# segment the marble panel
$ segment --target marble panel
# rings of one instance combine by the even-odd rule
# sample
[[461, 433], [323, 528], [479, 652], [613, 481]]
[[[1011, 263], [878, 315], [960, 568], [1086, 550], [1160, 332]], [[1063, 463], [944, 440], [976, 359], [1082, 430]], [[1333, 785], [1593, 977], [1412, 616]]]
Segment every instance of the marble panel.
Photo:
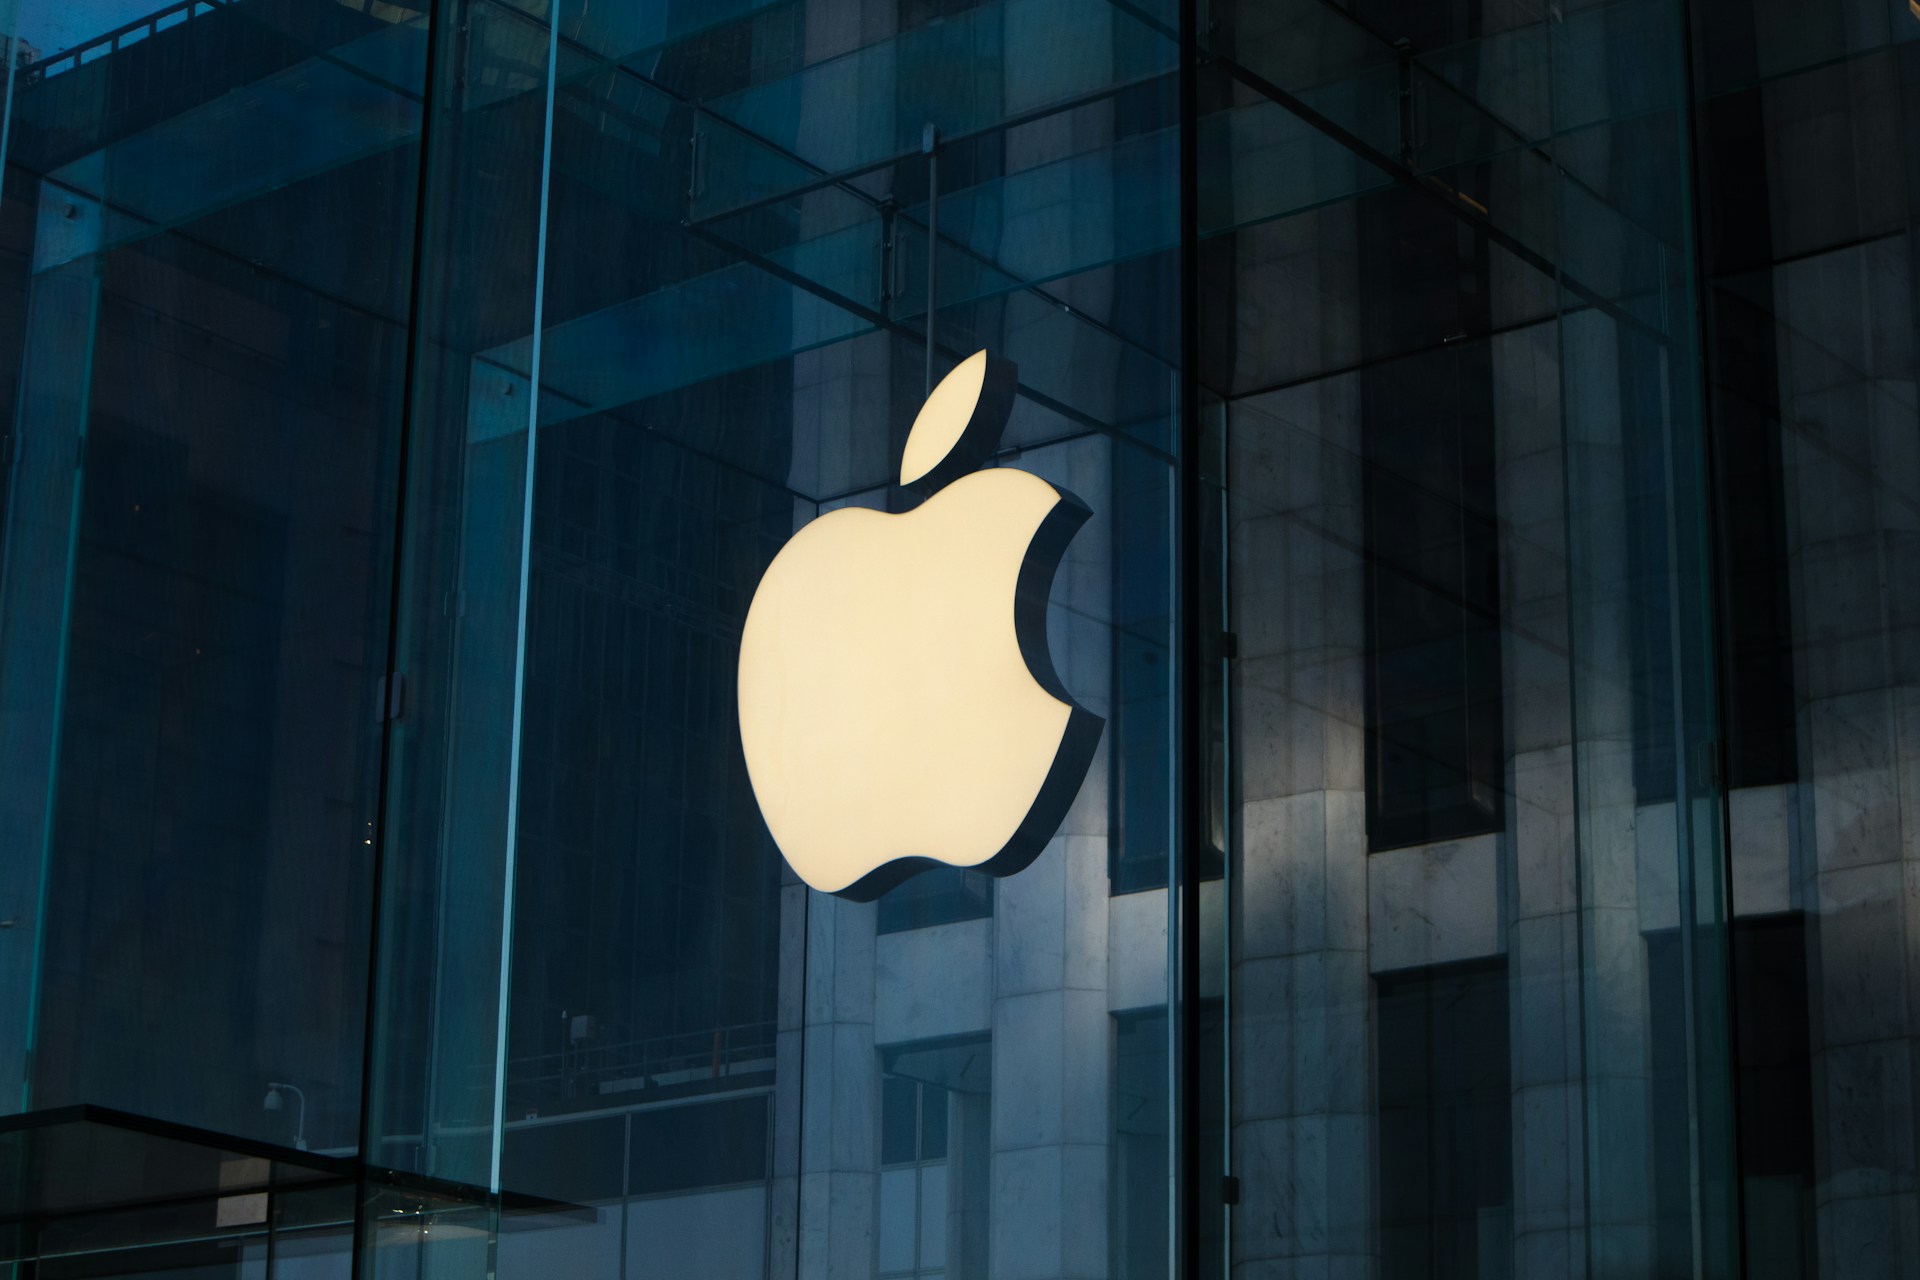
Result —
[[1816, 1058], [1816, 1083], [1825, 1105], [1816, 1112], [1824, 1123], [1817, 1196], [1824, 1201], [1914, 1192], [1916, 1164], [1913, 1106], [1915, 1080], [1913, 1043], [1900, 1039], [1829, 1047]]
[[1920, 1200], [1911, 1191], [1834, 1200], [1822, 1204], [1818, 1211], [1818, 1235], [1823, 1275], [1854, 1280], [1904, 1280], [1911, 1275], [1906, 1265], [1920, 1253]]
[[[1314, 943], [1298, 935], [1302, 881], [1317, 886], [1318, 878], [1311, 868], [1303, 870], [1298, 863], [1324, 864], [1326, 811], [1323, 797], [1318, 793], [1245, 803], [1243, 807], [1237, 955], [1244, 958], [1291, 953], [1310, 948]], [[1310, 912], [1307, 920], [1314, 940], [1323, 936]]]
[[1794, 787], [1785, 785], [1733, 789], [1728, 795], [1729, 830], [1728, 841], [1732, 866], [1732, 907], [1736, 916], [1773, 914], [1791, 910], [1797, 903], [1792, 865], [1790, 809]]
[[1810, 812], [1817, 865], [1822, 870], [1879, 863], [1898, 858], [1902, 848], [1892, 700], [1889, 691], [1879, 690], [1817, 701], [1806, 707], [1808, 752], [1801, 768], [1812, 781], [1803, 785], [1802, 802]]
[[1528, 1087], [1516, 1092], [1514, 1115], [1515, 1168], [1514, 1179], [1516, 1237], [1521, 1240], [1555, 1236], [1581, 1224], [1585, 1211], [1582, 1114], [1583, 1100], [1577, 1085], [1568, 1082]]
[[1504, 951], [1499, 874], [1499, 838], [1491, 834], [1463, 840], [1376, 853], [1366, 858], [1366, 888], [1369, 906], [1367, 941], [1370, 966], [1375, 973], [1499, 955]]
[[991, 1275], [1009, 1280], [1052, 1280], [1062, 1274], [1064, 1221], [1060, 1209], [1064, 1149], [1051, 1145], [1008, 1150], [996, 1149], [992, 1162], [992, 1200], [989, 1220]]
[[806, 994], [806, 1016], [809, 1023], [850, 1020], [871, 1021], [873, 1007], [875, 906], [871, 903], [856, 903], [811, 891], [807, 910], [808, 956]]
[[1510, 1013], [1513, 1081], [1517, 1087], [1576, 1080], [1580, 1070], [1580, 920], [1576, 914], [1567, 913], [1515, 921], [1509, 936]]
[[1109, 1192], [1109, 1151], [1104, 1143], [1092, 1144], [1069, 1144], [1060, 1149], [1061, 1276], [1066, 1280], [1108, 1280]]
[[1236, 1001], [1233, 1046], [1234, 1115], [1237, 1123], [1287, 1115], [1292, 1112], [1294, 1039], [1291, 1024], [1292, 975], [1296, 963], [1290, 956], [1247, 961], [1234, 967]]
[[1067, 900], [1067, 856], [1064, 839], [1055, 837], [1041, 857], [1019, 875], [1001, 879], [995, 886], [993, 968], [994, 991], [1000, 996], [1056, 990], [1064, 986]]
[[1160, 889], [1112, 897], [1107, 915], [1107, 988], [1109, 1008], [1118, 1011], [1148, 1008], [1165, 1004], [1168, 963], [1166, 890]]
[[1819, 913], [1812, 929], [1817, 955], [1814, 995], [1819, 1013], [1822, 1039], [1829, 1045], [1872, 1041], [1914, 1034], [1909, 1022], [1909, 1002], [1915, 977], [1907, 966], [1909, 906], [1905, 898], [1906, 867], [1900, 862], [1825, 872], [1818, 877]]
[[1518, 918], [1525, 919], [1572, 910], [1577, 904], [1577, 863], [1573, 809], [1572, 748], [1560, 746], [1515, 756], [1510, 763], [1510, 839], [1514, 866], [1513, 909]]
[[1000, 998], [994, 1004], [993, 1049], [993, 1141], [996, 1152], [1029, 1147], [1055, 1146], [1064, 1140], [1064, 1092], [1068, 1085], [1061, 1068], [1067, 1052], [1066, 993], [1055, 991]]
[[976, 919], [886, 934], [876, 938], [876, 996], [874, 1010], [874, 1038], [878, 1043], [889, 1044], [987, 1031], [991, 1023], [991, 998], [994, 987], [992, 951], [995, 920]]

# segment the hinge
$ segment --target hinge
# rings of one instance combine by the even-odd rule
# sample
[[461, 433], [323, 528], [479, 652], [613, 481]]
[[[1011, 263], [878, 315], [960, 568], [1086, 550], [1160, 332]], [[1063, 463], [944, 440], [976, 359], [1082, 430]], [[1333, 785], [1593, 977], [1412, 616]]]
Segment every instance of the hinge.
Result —
[[394, 673], [381, 679], [379, 699], [379, 714], [383, 722], [397, 721], [403, 717], [405, 710], [406, 681], [403, 673]]
[[1222, 1178], [1221, 1194], [1223, 1203], [1230, 1206], [1239, 1204], [1241, 1197], [1240, 1179], [1236, 1176], [1228, 1175]]
[[[706, 178], [707, 144], [705, 136], [700, 127], [700, 120], [696, 115], [690, 137], [688, 198], [690, 202], [704, 196], [706, 189]], [[690, 207], [689, 218], [694, 213]]]
[[884, 315], [892, 315], [892, 305], [902, 294], [901, 261], [897, 207], [889, 196], [879, 207], [881, 225], [878, 246], [879, 259], [877, 272], [875, 304]]
[[1230, 631], [1222, 631], [1219, 636], [1220, 652], [1223, 659], [1232, 660], [1239, 658], [1237, 633]]

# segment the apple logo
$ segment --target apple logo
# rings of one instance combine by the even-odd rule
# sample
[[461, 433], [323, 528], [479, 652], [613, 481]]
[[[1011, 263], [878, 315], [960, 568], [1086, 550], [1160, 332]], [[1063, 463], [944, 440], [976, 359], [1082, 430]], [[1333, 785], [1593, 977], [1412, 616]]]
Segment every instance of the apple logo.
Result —
[[750, 782], [769, 829], [785, 858], [809, 886], [868, 902], [919, 871], [942, 863], [1004, 877], [1028, 866], [1054, 834], [1083, 779], [1105, 722], [1071, 701], [1048, 657], [1045, 620], [1049, 591], [1064, 549], [1091, 512], [1074, 497], [1025, 470], [987, 467], [1013, 406], [1016, 366], [981, 350], [959, 364], [934, 388], [911, 428], [901, 459], [900, 485], [923, 500], [902, 515], [849, 507], [820, 516], [800, 529], [768, 566], [749, 608], [740, 647], [737, 711]]

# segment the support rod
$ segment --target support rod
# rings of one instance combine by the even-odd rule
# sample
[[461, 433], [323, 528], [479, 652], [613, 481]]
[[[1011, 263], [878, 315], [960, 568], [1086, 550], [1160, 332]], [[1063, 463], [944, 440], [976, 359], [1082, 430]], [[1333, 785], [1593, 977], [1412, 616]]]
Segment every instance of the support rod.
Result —
[[925, 332], [926, 339], [924, 393], [930, 396], [934, 383], [935, 323], [936, 307], [939, 186], [938, 157], [939, 138], [937, 128], [929, 122], [923, 128], [923, 152], [928, 158], [928, 249]]

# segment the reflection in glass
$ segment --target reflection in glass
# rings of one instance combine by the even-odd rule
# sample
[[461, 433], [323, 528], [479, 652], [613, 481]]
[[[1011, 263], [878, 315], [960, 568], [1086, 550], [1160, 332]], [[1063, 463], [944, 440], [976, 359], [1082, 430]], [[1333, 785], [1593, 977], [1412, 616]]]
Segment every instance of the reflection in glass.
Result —
[[[476, 0], [16, 0], [7, 18], [0, 284], [0, 1046], [9, 1135], [72, 1103], [212, 1129], [236, 1159], [335, 1161], [358, 1203], [284, 1185], [263, 1219], [146, 1158], [109, 1159], [125, 1208], [34, 1202], [45, 1237], [8, 1247], [133, 1273], [172, 1262], [258, 1274], [904, 1277], [1226, 1274], [1901, 1278], [1920, 1272], [1913, 1072], [1920, 449], [1915, 448], [1913, 19], [1904, 7], [1653, 0], [1538, 6], [1211, 0], [1196, 62], [1179, 62], [1179, 5], [1098, 0], [746, 0], [670, 5]], [[894, 511], [905, 430], [925, 395], [930, 331], [935, 375], [984, 346], [1021, 369], [1007, 436], [994, 459], [1075, 492], [1094, 513], [1063, 561], [1045, 616], [1062, 682], [1108, 725], [1077, 799], [1035, 863], [1005, 880], [929, 872], [870, 905], [809, 892], [784, 869], [749, 794], [735, 718], [739, 633], [754, 586], [795, 531], [846, 505]]]
[[991, 1207], [989, 1125], [991, 1064], [986, 1041], [900, 1047], [884, 1051], [880, 1137], [881, 1164], [877, 1230], [878, 1277], [919, 1280], [948, 1274], [958, 1280], [991, 1275], [986, 1265]]

